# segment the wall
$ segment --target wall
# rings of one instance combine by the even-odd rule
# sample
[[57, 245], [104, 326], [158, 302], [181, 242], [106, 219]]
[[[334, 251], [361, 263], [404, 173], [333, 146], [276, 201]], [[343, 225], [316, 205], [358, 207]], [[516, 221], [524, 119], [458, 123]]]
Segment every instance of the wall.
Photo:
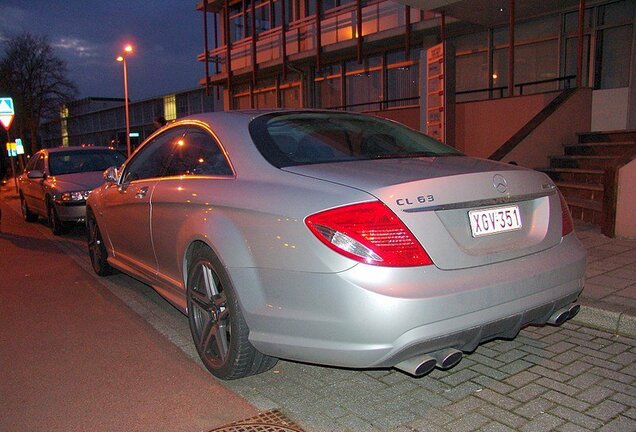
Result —
[[563, 145], [574, 144], [578, 141], [577, 133], [590, 132], [591, 116], [592, 89], [584, 88], [578, 90], [559, 106], [555, 112], [538, 126], [515, 148], [503, 158], [504, 162], [515, 161], [520, 165], [532, 168], [547, 168], [549, 164], [549, 155], [563, 155]]
[[381, 111], [365, 112], [368, 114], [374, 115], [396, 121], [414, 129], [419, 130], [420, 122], [420, 111], [419, 107], [407, 107], [405, 108], [398, 108], [389, 110]]
[[636, 159], [622, 167], [619, 171], [619, 179], [617, 203], [615, 233], [617, 237], [636, 238], [636, 210], [636, 188], [633, 186], [636, 185]]
[[470, 156], [487, 158], [539, 112], [553, 99], [560, 93], [558, 91], [540, 94], [491, 100], [460, 103], [456, 104], [456, 148]]
[[617, 89], [594, 90], [592, 101], [592, 118], [591, 131], [610, 131], [627, 129], [629, 92], [629, 88], [615, 88]]

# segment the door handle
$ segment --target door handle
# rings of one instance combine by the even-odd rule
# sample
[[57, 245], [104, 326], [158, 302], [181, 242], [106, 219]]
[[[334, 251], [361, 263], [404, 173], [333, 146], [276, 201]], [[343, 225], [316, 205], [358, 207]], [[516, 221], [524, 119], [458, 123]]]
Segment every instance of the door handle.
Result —
[[135, 195], [135, 198], [142, 199], [140, 198], [144, 198], [148, 191], [148, 187], [143, 187], [139, 189], [138, 189]]

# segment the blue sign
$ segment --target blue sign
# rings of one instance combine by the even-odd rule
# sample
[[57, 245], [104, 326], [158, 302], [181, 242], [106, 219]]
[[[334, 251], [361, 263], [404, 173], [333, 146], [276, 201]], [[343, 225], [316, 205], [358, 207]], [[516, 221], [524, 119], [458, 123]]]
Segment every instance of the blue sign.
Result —
[[4, 97], [6, 98], [0, 98], [0, 115], [15, 115], [13, 102], [12, 98]]

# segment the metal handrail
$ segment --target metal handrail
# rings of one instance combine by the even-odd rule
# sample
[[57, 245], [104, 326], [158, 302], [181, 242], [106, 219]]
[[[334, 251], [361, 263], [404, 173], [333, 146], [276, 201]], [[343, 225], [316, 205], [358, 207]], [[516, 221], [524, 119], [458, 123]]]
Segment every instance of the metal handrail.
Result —
[[346, 110], [346, 109], [360, 106], [373, 105], [378, 104], [379, 110], [383, 110], [383, 105], [387, 106], [392, 103], [408, 101], [419, 101], [420, 97], [418, 95], [413, 97], [392, 99], [377, 101], [372, 101], [360, 103], [352, 104], [348, 104], [337, 106], [325, 107], [325, 109]]
[[[519, 88], [519, 94], [523, 96], [523, 88], [526, 86], [542, 84], [554, 82], [568, 81], [567, 82], [566, 88], [569, 88], [569, 82], [577, 77], [574, 75], [568, 75], [566, 76], [560, 77], [527, 82], [515, 84], [514, 87]], [[458, 91], [454, 94], [458, 95], [462, 95], [476, 93], [488, 92], [492, 92], [499, 91], [499, 97], [503, 99], [503, 91], [507, 89], [507, 86], [498, 86], [496, 87], [490, 87], [479, 89], [462, 91]]]

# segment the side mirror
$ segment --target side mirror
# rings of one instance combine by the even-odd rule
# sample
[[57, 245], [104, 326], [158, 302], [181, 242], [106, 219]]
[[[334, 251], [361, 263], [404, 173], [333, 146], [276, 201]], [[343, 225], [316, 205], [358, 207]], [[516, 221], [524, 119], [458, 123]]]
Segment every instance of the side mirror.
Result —
[[118, 172], [116, 167], [108, 167], [103, 173], [103, 178], [106, 183], [112, 184], [116, 184], [118, 180]]
[[45, 177], [44, 173], [40, 170], [31, 170], [27, 172], [27, 177], [30, 179], [41, 179]]

